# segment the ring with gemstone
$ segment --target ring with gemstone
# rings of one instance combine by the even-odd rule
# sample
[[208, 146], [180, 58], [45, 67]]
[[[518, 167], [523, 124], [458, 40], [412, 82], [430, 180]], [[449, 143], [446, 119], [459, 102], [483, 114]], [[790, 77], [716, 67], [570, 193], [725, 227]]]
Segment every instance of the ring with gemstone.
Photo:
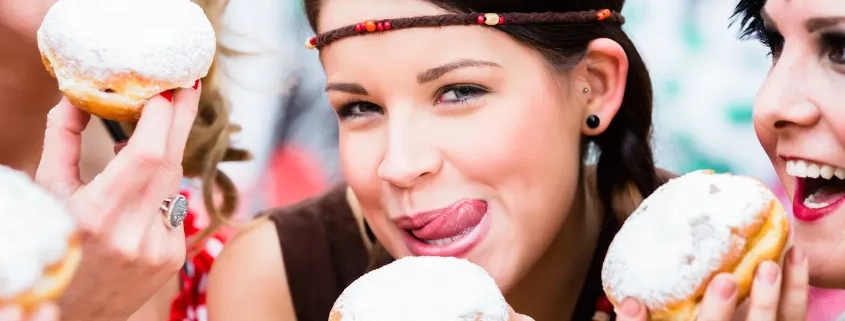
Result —
[[182, 195], [175, 196], [177, 197], [165, 199], [160, 208], [164, 211], [165, 217], [165, 225], [171, 229], [178, 227], [184, 222], [188, 212], [188, 203], [186, 198]]

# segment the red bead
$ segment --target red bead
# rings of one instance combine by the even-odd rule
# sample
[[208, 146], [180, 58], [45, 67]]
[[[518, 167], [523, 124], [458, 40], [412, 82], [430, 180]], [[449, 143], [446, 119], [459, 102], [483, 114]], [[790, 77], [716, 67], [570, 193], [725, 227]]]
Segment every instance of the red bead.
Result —
[[377, 30], [380, 31], [385, 31], [384, 26], [382, 22], [378, 22], [380, 23], [377, 23]]
[[477, 23], [480, 24], [484, 24], [485, 22], [485, 17], [483, 15], [479, 15], [477, 19]]
[[604, 312], [609, 313], [613, 312], [614, 309], [612, 303], [604, 296], [602, 296], [596, 300], [596, 310]]
[[500, 16], [499, 15], [499, 19], [498, 24], [501, 25], [505, 23], [505, 21], [504, 17]]
[[364, 27], [366, 31], [370, 32], [374, 32], [376, 29], [376, 25], [374, 21], [373, 20], [369, 20], [364, 23]]
[[391, 22], [387, 21], [386, 21], [384, 22], [383, 23], [384, 28], [385, 30], [389, 30], [393, 27], [392, 26]]
[[363, 24], [359, 23], [355, 25], [355, 31], [359, 33], [362, 32], [363, 28]]
[[316, 45], [317, 44], [317, 40], [316, 37], [312, 37], [309, 39], [309, 43], [312, 45]]

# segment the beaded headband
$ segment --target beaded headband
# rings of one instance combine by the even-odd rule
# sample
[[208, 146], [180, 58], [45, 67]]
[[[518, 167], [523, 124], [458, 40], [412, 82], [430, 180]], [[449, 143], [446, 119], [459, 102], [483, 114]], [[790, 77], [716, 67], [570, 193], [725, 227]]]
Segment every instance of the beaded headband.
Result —
[[583, 24], [605, 22], [622, 24], [626, 21], [620, 13], [607, 9], [571, 12], [523, 13], [480, 13], [450, 14], [379, 20], [369, 20], [352, 25], [336, 29], [308, 38], [305, 43], [306, 48], [311, 49], [320, 48], [340, 39], [348, 37], [392, 30], [423, 27], [436, 27], [479, 24], [489, 26], [506, 25], [547, 24]]

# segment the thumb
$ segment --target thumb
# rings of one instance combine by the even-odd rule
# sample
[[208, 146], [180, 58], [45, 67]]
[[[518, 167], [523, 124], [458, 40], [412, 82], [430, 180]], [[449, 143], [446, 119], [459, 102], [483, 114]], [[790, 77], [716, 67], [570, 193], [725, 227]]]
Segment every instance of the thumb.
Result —
[[21, 321], [23, 317], [23, 311], [19, 307], [15, 306], [0, 308], [0, 321]]
[[636, 300], [631, 298], [626, 298], [628, 299], [623, 300], [621, 305], [618, 307], [616, 321], [647, 321], [648, 319], [647, 310], [641, 303]]
[[508, 315], [510, 316], [509, 321], [535, 321], [534, 319], [528, 316], [516, 313], [513, 309], [513, 308], [509, 306], [509, 311]]

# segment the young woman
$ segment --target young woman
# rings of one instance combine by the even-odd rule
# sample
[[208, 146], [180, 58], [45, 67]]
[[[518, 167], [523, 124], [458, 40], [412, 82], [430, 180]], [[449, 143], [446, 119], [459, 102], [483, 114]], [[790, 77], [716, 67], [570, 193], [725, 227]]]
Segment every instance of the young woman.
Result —
[[[316, 36], [305, 43], [318, 49], [328, 82], [326, 89], [339, 120], [342, 163], [349, 189], [341, 186], [322, 197], [293, 207], [270, 212], [266, 219], [232, 241], [216, 263], [210, 279], [208, 305], [211, 320], [325, 320], [333, 302], [344, 287], [371, 268], [411, 254], [465, 257], [489, 271], [515, 310], [539, 320], [591, 320], [596, 313], [613, 313], [600, 286], [599, 273], [606, 249], [620, 223], [637, 203], [667, 179], [655, 169], [650, 145], [652, 92], [648, 71], [633, 44], [621, 28], [622, 1], [578, 0], [563, 1], [419, 0], [307, 0], [304, 4]], [[728, 278], [707, 296], [711, 303], [702, 320], [722, 320], [731, 315], [734, 302], [715, 299], [719, 293], [736, 296]], [[619, 312], [641, 318], [646, 312], [630, 301]], [[588, 164], [591, 143], [600, 151], [596, 164]], [[756, 296], [780, 292], [767, 286]], [[443, 223], [424, 226], [436, 217]]]
[[[838, 1], [816, 0], [795, 1], [781, 0], [756, 1], [741, 0], [737, 8], [737, 15], [743, 27], [743, 36], [761, 41], [770, 51], [772, 65], [767, 77], [758, 93], [754, 108], [754, 126], [760, 142], [770, 158], [783, 185], [793, 201], [792, 207], [795, 220], [795, 242], [805, 251], [809, 267], [809, 282], [812, 286], [831, 289], [845, 289], [845, 246], [842, 241], [842, 228], [845, 224], [845, 209], [841, 206], [845, 194], [845, 111], [842, 107], [841, 87], [845, 84], [845, 4]], [[835, 315], [824, 320], [832, 320]]]
[[[209, 232], [233, 212], [236, 194], [230, 180], [216, 168], [220, 161], [246, 159], [246, 153], [229, 147], [229, 136], [233, 130], [228, 119], [228, 106], [217, 85], [218, 70], [214, 67], [197, 90], [183, 89], [175, 91], [172, 103], [159, 96], [151, 99], [133, 138], [114, 147], [115, 151], [123, 149], [105, 168], [84, 168], [81, 139], [82, 132], [86, 127], [86, 152], [101, 149], [112, 152], [112, 145], [90, 145], [92, 141], [108, 142], [110, 138], [98, 118], [89, 124], [89, 117], [64, 101], [55, 106], [61, 96], [54, 81], [44, 69], [37, 50], [36, 31], [45, 13], [56, 0], [36, 1], [0, 0], [0, 50], [4, 53], [0, 63], [0, 151], [0, 162], [33, 175], [44, 186], [66, 200], [86, 236], [83, 262], [74, 280], [59, 303], [64, 318], [70, 320], [125, 320], [136, 312], [137, 319], [155, 319], [165, 319], [179, 287], [177, 273], [185, 265], [186, 241], [190, 258], [188, 265], [199, 262], [201, 267], [209, 267], [210, 252], [202, 252], [206, 234], [193, 228], [190, 213], [185, 225], [170, 230], [163, 224], [160, 206], [165, 199], [179, 195], [181, 174], [204, 181], [202, 194], [208, 198], [215, 189], [224, 196], [220, 204], [205, 202], [213, 221]], [[189, 269], [194, 274], [182, 278], [184, 291], [174, 305], [178, 315], [204, 301], [202, 290], [194, 279], [204, 278], [203, 269]], [[226, 0], [197, 0], [215, 25], [219, 24]], [[153, 300], [143, 309], [138, 309], [165, 284], [169, 285], [161, 292], [167, 294], [161, 302]], [[149, 159], [150, 163], [137, 163], [146, 156], [164, 154], [164, 158]], [[130, 135], [137, 124], [124, 124], [124, 128]], [[96, 180], [89, 181], [81, 174], [98, 174]], [[183, 166], [142, 166], [175, 163]], [[52, 107], [50, 115], [45, 137], [45, 120]], [[158, 302], [165, 312], [155, 312]], [[171, 124], [171, 128], [162, 128], [160, 124]], [[218, 52], [222, 54], [230, 51], [221, 48]]]

